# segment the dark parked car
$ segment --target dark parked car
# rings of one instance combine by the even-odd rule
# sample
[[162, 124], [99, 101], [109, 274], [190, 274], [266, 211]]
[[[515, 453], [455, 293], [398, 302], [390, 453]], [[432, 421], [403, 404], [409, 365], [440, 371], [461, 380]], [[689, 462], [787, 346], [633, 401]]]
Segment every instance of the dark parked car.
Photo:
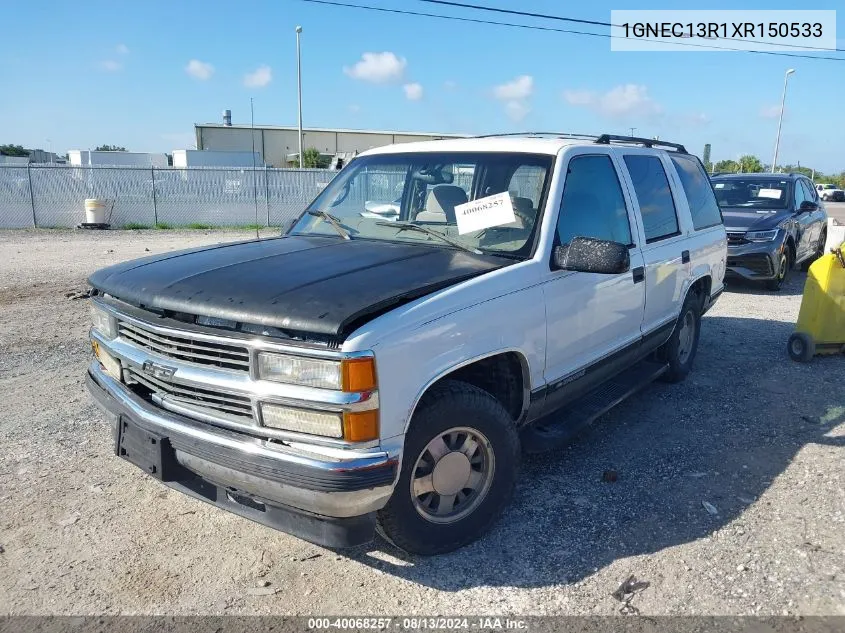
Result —
[[826, 240], [827, 214], [811, 180], [800, 174], [755, 174], [714, 175], [711, 179], [723, 216], [728, 238], [727, 272], [729, 276], [764, 282], [769, 289], [779, 290], [794, 265], [812, 260], [823, 253]]

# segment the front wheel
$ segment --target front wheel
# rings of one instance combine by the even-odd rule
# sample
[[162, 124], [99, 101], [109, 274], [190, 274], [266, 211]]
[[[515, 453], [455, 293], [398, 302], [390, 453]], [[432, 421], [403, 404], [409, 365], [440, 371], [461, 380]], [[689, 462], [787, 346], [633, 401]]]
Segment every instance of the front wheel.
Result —
[[789, 275], [792, 265], [791, 251], [785, 246], [778, 258], [778, 267], [776, 277], [766, 282], [767, 289], [774, 291], [779, 291], [786, 281]]
[[681, 313], [670, 338], [658, 351], [658, 358], [668, 363], [668, 370], [662, 375], [661, 379], [667, 382], [675, 383], [683, 381], [690, 371], [696, 354], [700, 333], [701, 309], [701, 299], [697, 293], [689, 292], [682, 307]]
[[520, 460], [520, 443], [513, 421], [500, 403], [489, 393], [473, 385], [459, 381], [444, 380], [425, 394], [414, 415], [406, 437], [401, 473], [391, 498], [385, 507], [378, 512], [378, 529], [380, 534], [397, 547], [414, 554], [431, 555], [452, 551], [477, 539], [491, 527], [511, 499]]

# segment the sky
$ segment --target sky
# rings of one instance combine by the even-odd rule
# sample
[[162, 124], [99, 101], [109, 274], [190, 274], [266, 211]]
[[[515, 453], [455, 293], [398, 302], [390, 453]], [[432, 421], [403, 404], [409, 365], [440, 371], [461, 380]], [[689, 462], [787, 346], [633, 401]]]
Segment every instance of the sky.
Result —
[[[165, 152], [194, 146], [193, 123], [221, 122], [223, 109], [232, 109], [234, 123], [250, 123], [250, 98], [254, 98], [255, 124], [297, 125], [296, 25], [302, 25], [303, 126], [477, 134], [523, 131], [631, 134], [680, 142], [699, 155], [710, 142], [714, 161], [754, 153], [768, 164], [773, 152], [785, 70], [792, 67], [778, 163], [807, 165], [829, 172], [845, 170], [845, 61], [812, 60], [737, 52], [611, 52], [609, 39], [373, 12], [287, 0], [238, 2], [151, 0], [137, 2], [45, 0], [41, 2], [7, 2], [3, 8], [4, 41], [0, 53], [0, 144], [11, 143], [60, 152], [111, 143], [135, 151]], [[652, 0], [645, 5], [629, 1], [473, 0], [479, 4], [609, 22], [611, 9], [693, 9], [689, 2]], [[537, 25], [539, 20], [437, 6], [413, 0], [345, 0], [353, 3]], [[845, 48], [845, 9], [839, 0], [817, 0], [812, 9], [841, 9], [837, 18], [838, 47]], [[743, 9], [796, 9], [795, 3], [744, 1]], [[546, 22], [550, 26], [608, 33], [607, 28]], [[701, 9], [734, 9], [735, 2], [708, 0]]]

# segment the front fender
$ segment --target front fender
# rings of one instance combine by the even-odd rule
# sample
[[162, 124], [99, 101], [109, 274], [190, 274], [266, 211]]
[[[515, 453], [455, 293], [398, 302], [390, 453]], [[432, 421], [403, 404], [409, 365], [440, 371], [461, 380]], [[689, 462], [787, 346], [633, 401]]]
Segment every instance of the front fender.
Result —
[[469, 363], [503, 352], [515, 352], [521, 357], [528, 386], [542, 384], [545, 358], [546, 324], [542, 288], [537, 285], [476, 304], [423, 324], [410, 332], [399, 332], [379, 341], [373, 348], [376, 357], [379, 385], [381, 432], [382, 441], [405, 434], [419, 400], [427, 389], [438, 380]]

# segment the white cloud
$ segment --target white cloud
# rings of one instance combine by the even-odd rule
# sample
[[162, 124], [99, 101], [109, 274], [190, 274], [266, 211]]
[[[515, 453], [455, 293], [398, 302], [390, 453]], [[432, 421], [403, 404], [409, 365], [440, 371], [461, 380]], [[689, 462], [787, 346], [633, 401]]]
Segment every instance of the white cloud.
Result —
[[443, 88], [446, 90], [452, 91], [457, 89], [458, 88], [458, 84], [456, 81], [452, 80], [446, 80], [443, 84]]
[[116, 46], [115, 51], [119, 54], [121, 55], [125, 55], [129, 53], [129, 49], [128, 48], [125, 44], [121, 43]]
[[765, 106], [760, 109], [759, 114], [762, 118], [770, 119], [774, 119], [780, 117], [780, 106], [776, 105], [772, 105], [768, 106]]
[[568, 90], [563, 93], [563, 99], [571, 105], [590, 109], [608, 118], [636, 117], [645, 118], [662, 114], [664, 108], [648, 95], [648, 89], [642, 85], [632, 84], [618, 85], [605, 93], [598, 93], [588, 90]]
[[422, 99], [424, 91], [422, 85], [415, 82], [413, 83], [404, 84], [403, 88], [405, 95], [408, 100], [415, 101]]
[[532, 95], [534, 81], [532, 76], [528, 75], [523, 75], [511, 81], [494, 87], [493, 93], [495, 98], [499, 100], [506, 101], [522, 100], [526, 99]]
[[267, 86], [272, 80], [272, 70], [270, 66], [262, 65], [257, 68], [254, 72], [248, 73], [244, 76], [244, 86], [252, 88], [259, 88]]
[[578, 106], [589, 106], [595, 101], [595, 93], [588, 90], [568, 90], [563, 93], [564, 100], [571, 105]]
[[522, 121], [530, 111], [530, 107], [527, 102], [521, 101], [510, 101], [505, 103], [505, 111], [508, 117], [514, 121]]
[[187, 74], [196, 79], [201, 80], [208, 80], [214, 74], [215, 70], [214, 66], [212, 64], [200, 61], [201, 60], [191, 59], [184, 69]]
[[343, 72], [352, 78], [372, 83], [385, 83], [398, 81], [402, 79], [407, 65], [407, 59], [399, 57], [392, 52], [387, 51], [379, 53], [367, 52], [363, 53], [361, 59], [351, 67], [344, 67]]
[[493, 95], [495, 99], [504, 102], [505, 113], [513, 121], [522, 121], [530, 111], [529, 99], [533, 93], [534, 83], [533, 77], [529, 75], [522, 75], [509, 82], [493, 87]]
[[101, 61], [99, 65], [102, 70], [109, 72], [117, 72], [122, 70], [123, 66], [120, 62], [113, 60], [105, 60]]

